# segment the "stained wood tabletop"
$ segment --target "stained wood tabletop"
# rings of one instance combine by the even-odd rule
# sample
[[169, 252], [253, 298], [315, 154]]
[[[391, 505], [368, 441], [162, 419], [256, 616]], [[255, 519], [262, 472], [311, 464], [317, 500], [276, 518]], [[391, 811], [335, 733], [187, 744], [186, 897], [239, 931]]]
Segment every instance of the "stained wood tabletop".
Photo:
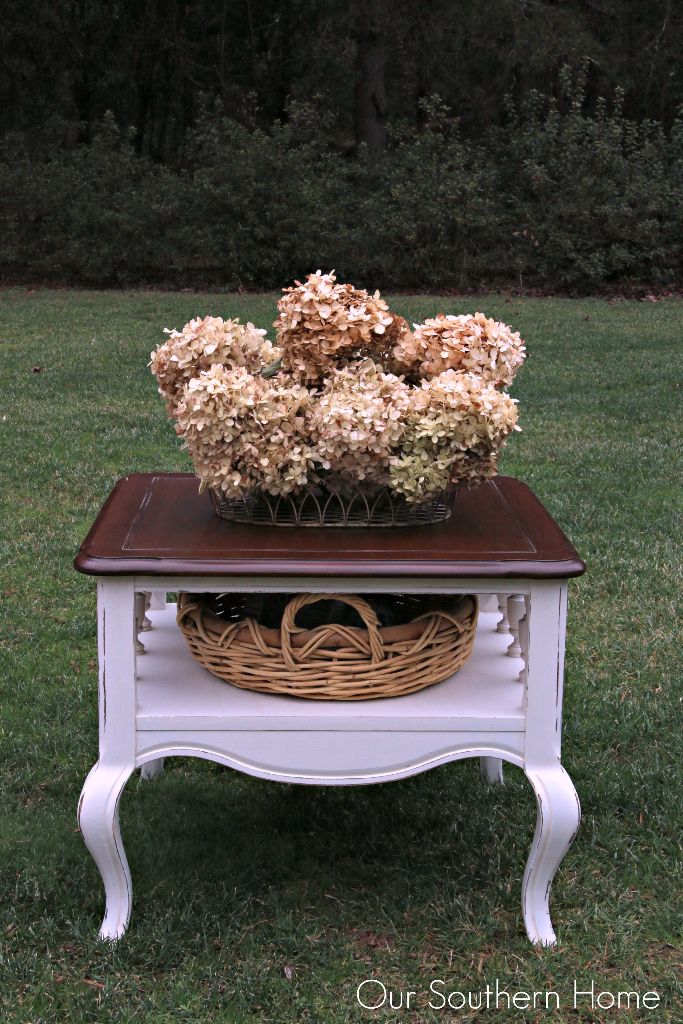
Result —
[[389, 528], [293, 528], [241, 525], [216, 517], [208, 492], [200, 495], [198, 479], [192, 474], [160, 473], [129, 475], [117, 482], [80, 548], [73, 564], [78, 571], [92, 575], [227, 576], [343, 576], [414, 577], [418, 576], [502, 578], [568, 578], [583, 574], [585, 565], [550, 514], [522, 481], [500, 476], [480, 486], [459, 491], [451, 520], [439, 524]]

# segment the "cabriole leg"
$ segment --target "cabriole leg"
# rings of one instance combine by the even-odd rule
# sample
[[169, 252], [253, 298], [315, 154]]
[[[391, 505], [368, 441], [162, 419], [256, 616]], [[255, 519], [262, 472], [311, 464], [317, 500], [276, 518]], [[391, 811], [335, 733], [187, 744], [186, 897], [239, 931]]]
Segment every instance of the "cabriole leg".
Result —
[[536, 829], [523, 880], [522, 906], [525, 925], [528, 936], [532, 943], [547, 946], [556, 945], [556, 937], [552, 926], [549, 909], [549, 899], [552, 882], [558, 868], [573, 840], [580, 822], [580, 805], [578, 796], [569, 775], [559, 763], [537, 770], [526, 768], [526, 774], [533, 787], [537, 802], [537, 820]]
[[164, 767], [164, 757], [145, 762], [140, 769], [140, 778], [146, 781], [149, 781], [162, 774]]
[[78, 823], [86, 845], [98, 868], [105, 888], [106, 909], [99, 936], [106, 940], [116, 940], [124, 934], [130, 918], [132, 906], [132, 889], [130, 873], [121, 837], [119, 825], [119, 799], [134, 766], [108, 765], [97, 762], [87, 777], [80, 798], [78, 810]]
[[78, 820], [86, 846], [96, 863], [105, 886], [106, 910], [100, 933], [102, 939], [115, 940], [123, 934], [130, 918], [132, 894], [130, 875], [119, 829], [119, 799], [127, 780], [134, 770], [136, 753], [135, 732], [136, 693], [135, 672], [136, 604], [132, 579], [123, 577], [103, 577], [98, 580], [99, 726], [99, 758], [85, 781], [78, 808]]
[[480, 773], [482, 778], [489, 784], [502, 784], [504, 780], [503, 773], [503, 764], [502, 759], [489, 756], [482, 756], [480, 759]]

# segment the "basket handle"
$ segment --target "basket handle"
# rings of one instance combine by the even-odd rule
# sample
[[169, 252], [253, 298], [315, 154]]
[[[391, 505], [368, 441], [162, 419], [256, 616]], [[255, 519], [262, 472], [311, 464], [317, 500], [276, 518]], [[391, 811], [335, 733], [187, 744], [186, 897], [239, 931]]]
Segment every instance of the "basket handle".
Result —
[[[340, 601], [353, 607], [358, 613], [367, 627], [372, 664], [380, 663], [384, 657], [384, 649], [379, 630], [379, 620], [373, 608], [363, 599], [357, 595], [332, 593], [308, 594], [302, 593], [295, 596], [287, 605], [282, 616], [280, 631], [283, 658], [290, 669], [294, 668], [297, 662], [306, 661], [306, 652], [293, 648], [291, 641], [293, 633], [304, 632], [303, 627], [297, 627], [295, 620], [298, 612], [303, 606], [323, 601]], [[330, 623], [329, 626], [316, 628], [345, 629], [349, 627], [335, 627]]]

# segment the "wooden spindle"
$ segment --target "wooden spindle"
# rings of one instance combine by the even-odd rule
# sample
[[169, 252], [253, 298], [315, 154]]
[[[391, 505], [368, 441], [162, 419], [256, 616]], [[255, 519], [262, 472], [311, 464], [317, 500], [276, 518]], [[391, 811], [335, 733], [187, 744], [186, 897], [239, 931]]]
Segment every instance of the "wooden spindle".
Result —
[[519, 643], [521, 651], [521, 656], [523, 660], [523, 665], [518, 677], [520, 683], [526, 684], [528, 663], [529, 627], [529, 600], [527, 596], [524, 597], [524, 615], [519, 624]]
[[507, 656], [521, 658], [521, 649], [519, 639], [519, 625], [525, 613], [525, 605], [523, 596], [519, 595], [511, 595], [508, 599], [507, 608], [510, 631], [512, 637], [512, 641], [507, 650]]
[[145, 648], [139, 638], [139, 634], [144, 628], [143, 624], [145, 616], [146, 595], [143, 593], [136, 593], [134, 603], [135, 610], [134, 617], [135, 643], [135, 653], [141, 655], [145, 653]]
[[502, 617], [497, 624], [497, 632], [504, 634], [509, 632], [509, 625], [507, 608], [508, 602], [508, 594], [497, 594], [498, 606], [498, 610]]

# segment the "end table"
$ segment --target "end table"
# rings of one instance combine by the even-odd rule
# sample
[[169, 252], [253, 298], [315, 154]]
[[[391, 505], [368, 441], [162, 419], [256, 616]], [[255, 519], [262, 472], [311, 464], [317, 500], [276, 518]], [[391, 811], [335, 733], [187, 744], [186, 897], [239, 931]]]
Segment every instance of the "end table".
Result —
[[[550, 515], [522, 482], [502, 476], [459, 494], [452, 519], [442, 524], [395, 529], [273, 528], [239, 525], [220, 520], [192, 474], [135, 474], [118, 481], [75, 558], [77, 570], [97, 577], [99, 672], [99, 758], [86, 779], [77, 809], [81, 832], [102, 876], [107, 902], [100, 937], [114, 941], [126, 932], [132, 908], [131, 879], [119, 829], [118, 804], [125, 783], [138, 766], [147, 779], [160, 772], [167, 755], [199, 756], [261, 778], [290, 783], [329, 785], [368, 784], [400, 779], [461, 758], [478, 756], [485, 779], [500, 783], [504, 759], [523, 768], [537, 799], [537, 825], [522, 885], [522, 910], [527, 933], [533, 943], [552, 946], [556, 941], [548, 909], [552, 879], [579, 826], [580, 808], [576, 791], [559, 758], [568, 578], [584, 573], [584, 564]], [[169, 592], [471, 593], [483, 596], [473, 655], [456, 676], [411, 695], [360, 702], [318, 701], [241, 690], [217, 679], [193, 660], [176, 623]]]

